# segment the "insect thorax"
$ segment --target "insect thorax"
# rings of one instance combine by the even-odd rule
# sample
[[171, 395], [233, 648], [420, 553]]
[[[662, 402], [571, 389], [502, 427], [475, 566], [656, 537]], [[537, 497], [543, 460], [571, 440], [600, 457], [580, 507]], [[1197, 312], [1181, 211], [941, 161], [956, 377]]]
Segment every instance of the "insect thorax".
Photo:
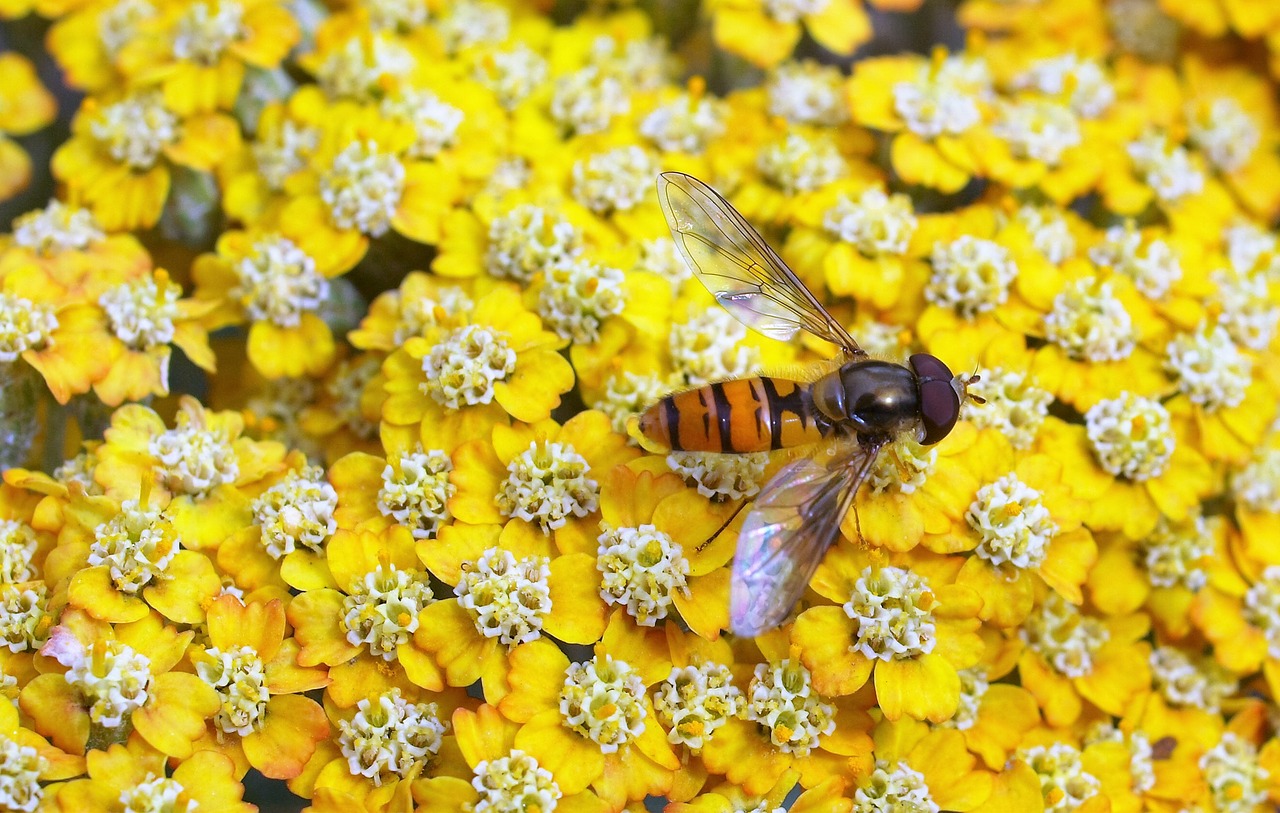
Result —
[[841, 368], [813, 382], [813, 400], [818, 409], [835, 423], [851, 423], [858, 434], [884, 436], [918, 428], [920, 420], [918, 381], [914, 373], [907, 367], [889, 362], [873, 360], [859, 360], [846, 363]]

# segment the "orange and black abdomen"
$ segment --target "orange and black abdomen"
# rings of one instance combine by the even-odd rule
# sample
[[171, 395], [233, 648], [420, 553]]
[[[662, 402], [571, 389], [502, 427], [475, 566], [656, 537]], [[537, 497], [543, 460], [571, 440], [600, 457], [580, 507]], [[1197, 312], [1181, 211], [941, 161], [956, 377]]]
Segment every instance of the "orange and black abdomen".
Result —
[[654, 444], [675, 450], [738, 453], [757, 452], [814, 443], [830, 434], [833, 425], [814, 408], [808, 384], [768, 377], [751, 377], [720, 382], [668, 396], [648, 408], [640, 418], [640, 431]]

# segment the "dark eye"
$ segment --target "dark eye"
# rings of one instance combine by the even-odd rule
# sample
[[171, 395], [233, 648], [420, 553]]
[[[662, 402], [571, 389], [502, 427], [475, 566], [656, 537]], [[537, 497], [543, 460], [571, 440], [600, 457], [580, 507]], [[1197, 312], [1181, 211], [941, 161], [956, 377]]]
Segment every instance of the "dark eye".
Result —
[[959, 416], [960, 406], [959, 397], [951, 383], [953, 376], [948, 367], [933, 355], [917, 354], [910, 357], [910, 363], [919, 381], [919, 397], [921, 418], [924, 429], [923, 445], [931, 445], [943, 439], [953, 428]]

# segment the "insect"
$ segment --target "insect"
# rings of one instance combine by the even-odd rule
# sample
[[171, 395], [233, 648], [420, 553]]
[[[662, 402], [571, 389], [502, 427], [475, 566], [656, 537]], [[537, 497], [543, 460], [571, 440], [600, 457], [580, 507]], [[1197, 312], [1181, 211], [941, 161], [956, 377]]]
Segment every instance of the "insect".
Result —
[[807, 586], [883, 447], [904, 433], [925, 445], [937, 443], [953, 429], [965, 400], [982, 401], [966, 391], [978, 378], [954, 375], [942, 361], [929, 354], [914, 354], [905, 365], [870, 358], [737, 210], [705, 183], [683, 173], [665, 172], [657, 180], [660, 205], [681, 255], [719, 303], [747, 326], [771, 338], [787, 341], [803, 330], [838, 347], [839, 357], [818, 367], [808, 382], [758, 376], [719, 382], [664, 397], [641, 413], [637, 428], [650, 446], [677, 450], [740, 453], [809, 446], [811, 453], [786, 465], [761, 490], [741, 529], [736, 552], [730, 602], [731, 630], [739, 635], [756, 635], [781, 624]]

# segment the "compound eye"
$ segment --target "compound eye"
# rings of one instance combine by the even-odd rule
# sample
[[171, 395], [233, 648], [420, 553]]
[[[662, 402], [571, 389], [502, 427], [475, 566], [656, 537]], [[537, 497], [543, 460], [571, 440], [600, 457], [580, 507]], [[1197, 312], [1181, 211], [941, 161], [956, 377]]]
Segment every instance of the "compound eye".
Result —
[[952, 373], [946, 365], [934, 356], [926, 354], [915, 354], [910, 359], [910, 363], [919, 380], [919, 394], [920, 412], [924, 433], [921, 443], [927, 445], [937, 443], [951, 431], [958, 419], [961, 405], [959, 396], [952, 384]]

